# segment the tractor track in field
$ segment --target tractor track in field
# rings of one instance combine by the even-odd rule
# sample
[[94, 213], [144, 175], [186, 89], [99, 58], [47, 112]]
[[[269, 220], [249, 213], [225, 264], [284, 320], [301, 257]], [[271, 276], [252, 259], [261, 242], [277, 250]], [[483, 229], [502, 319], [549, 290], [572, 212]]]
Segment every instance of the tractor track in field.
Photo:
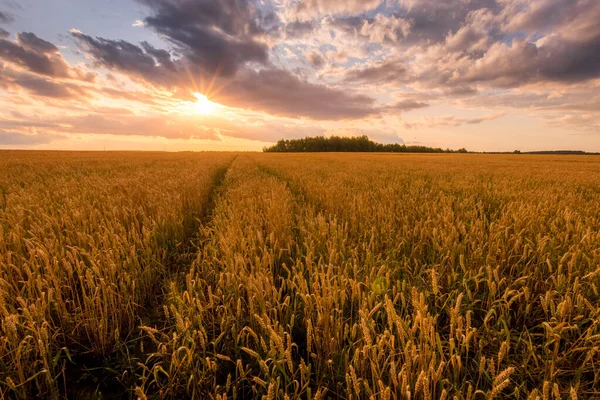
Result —
[[[165, 299], [166, 283], [173, 281], [181, 283], [193, 262], [204, 246], [204, 241], [201, 234], [201, 228], [210, 224], [219, 195], [221, 194], [226, 176], [232, 165], [239, 156], [235, 155], [230, 162], [216, 170], [211, 184], [207, 201], [192, 215], [191, 222], [185, 226], [185, 237], [175, 249], [171, 249], [166, 262], [166, 275], [163, 279], [161, 287], [157, 296], [154, 296], [152, 301], [144, 305], [140, 314], [140, 325], [144, 325], [148, 326], [157, 325], [166, 322], [162, 316], [162, 311], [161, 307]], [[164, 328], [164, 323], [163, 326], [153, 326], [158, 329]]]
[[[285, 185], [290, 192], [293, 198], [293, 206], [294, 222], [292, 232], [294, 245], [287, 258], [278, 261], [277, 270], [283, 272], [282, 264], [288, 264], [290, 267], [298, 257], [301, 257], [302, 249], [301, 243], [303, 239], [300, 227], [301, 221], [301, 209], [306, 205], [310, 205], [315, 208], [316, 214], [327, 213], [326, 208], [322, 202], [310, 196], [307, 190], [296, 182], [283, 174], [263, 164], [256, 162], [258, 169], [265, 175], [273, 178]], [[298, 309], [298, 322], [290, 333], [293, 341], [298, 349], [293, 353], [294, 361], [298, 364], [302, 361], [310, 364], [310, 356], [307, 344], [307, 327], [305, 321], [305, 309], [302, 307]], [[297, 296], [295, 288], [289, 286], [285, 289], [287, 294], [292, 299]], [[283, 280], [287, 279], [287, 276], [283, 275], [275, 280], [276, 285], [281, 285]], [[313, 372], [312, 379], [316, 378]], [[319, 389], [313, 386], [314, 391]]]
[[326, 208], [321, 201], [310, 196], [307, 190], [296, 183], [290, 178], [271, 168], [270, 168], [263, 164], [256, 162], [258, 167], [261, 172], [278, 180], [286, 185], [296, 200], [301, 203], [308, 203], [312, 204], [315, 208], [317, 212], [327, 212]]
[[[153, 351], [155, 346], [142, 332], [129, 332], [122, 344], [114, 353], [104, 358], [82, 355], [74, 356], [64, 369], [65, 383], [60, 394], [62, 398], [77, 400], [90, 399], [130, 399], [135, 398], [132, 391], [136, 384], [137, 371]], [[168, 249], [165, 264], [165, 275], [158, 284], [154, 295], [149, 297], [150, 301], [140, 306], [138, 314], [138, 327], [146, 326], [162, 331], [170, 325], [163, 312], [170, 281], [180, 285], [191, 265], [201, 251], [206, 241], [202, 239], [201, 228], [210, 224], [217, 201], [222, 191], [227, 174], [239, 155], [235, 155], [228, 163], [216, 170], [212, 179], [207, 200], [189, 215], [184, 222], [184, 238], [174, 246]]]

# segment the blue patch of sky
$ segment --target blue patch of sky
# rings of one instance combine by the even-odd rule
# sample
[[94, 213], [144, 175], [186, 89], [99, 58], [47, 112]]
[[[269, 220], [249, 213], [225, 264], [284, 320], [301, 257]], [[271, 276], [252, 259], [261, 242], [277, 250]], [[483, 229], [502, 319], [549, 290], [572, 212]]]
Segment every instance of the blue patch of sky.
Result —
[[394, 2], [394, 3], [383, 0], [378, 7], [365, 13], [365, 17], [370, 19], [375, 17], [379, 14], [384, 14], [382, 15], [389, 16], [394, 15], [401, 11], [402, 7], [398, 4]]
[[278, 9], [275, 4], [270, 3], [272, 2], [264, 1], [257, 1], [256, 4], [257, 9], [261, 11], [263, 15], [269, 13], [276, 12]]
[[344, 62], [338, 65], [345, 69], [351, 69], [361, 65], [365, 63], [365, 61], [374, 62], [381, 62], [386, 59], [386, 55], [382, 52], [383, 48], [380, 44], [372, 43], [367, 45], [368, 52], [365, 56], [361, 58], [357, 57], [350, 57]]
[[[132, 26], [136, 20], [142, 20], [149, 15], [149, 9], [131, 0], [19, 0], [18, 7], [11, 7], [10, 12], [16, 20], [5, 29], [12, 33], [32, 32], [41, 38], [57, 45], [75, 49], [75, 44], [69, 32], [72, 29], [77, 29], [90, 36], [97, 36], [109, 39], [124, 39], [132, 43], [137, 44], [142, 41], [147, 41], [159, 48], [165, 48], [168, 44], [147, 28]], [[77, 62], [82, 60], [81, 56], [76, 52], [63, 51], [61, 52], [69, 62]]]
[[512, 32], [505, 35], [500, 39], [501, 42], [510, 45], [514, 39], [522, 40], [527, 39], [532, 42], [534, 42], [540, 39], [546, 35], [538, 32], [533, 33], [520, 32]]

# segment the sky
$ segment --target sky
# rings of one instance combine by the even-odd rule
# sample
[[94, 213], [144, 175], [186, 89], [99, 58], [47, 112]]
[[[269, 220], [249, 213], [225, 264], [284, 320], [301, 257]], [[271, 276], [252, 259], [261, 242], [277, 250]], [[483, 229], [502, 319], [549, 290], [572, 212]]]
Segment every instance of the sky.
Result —
[[366, 136], [378, 142], [482, 151], [580, 150], [600, 152], [600, 0], [73, 0], [0, 0], [0, 148], [16, 149], [205, 151], [210, 150], [255, 151], [280, 140], [319, 135]]

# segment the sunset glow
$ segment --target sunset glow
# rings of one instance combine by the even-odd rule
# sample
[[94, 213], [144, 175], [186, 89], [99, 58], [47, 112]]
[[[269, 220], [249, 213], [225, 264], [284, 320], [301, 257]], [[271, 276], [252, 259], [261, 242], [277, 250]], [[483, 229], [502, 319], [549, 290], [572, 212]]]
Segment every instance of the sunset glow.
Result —
[[198, 93], [193, 93], [197, 100], [194, 104], [194, 111], [199, 115], [205, 115], [213, 113], [217, 109], [217, 105], [209, 100], [205, 95]]
[[513, 0], [397, 0], [269, 0], [227, 1], [205, 0], [125, 0], [111, 3], [106, 10], [93, 0], [70, 1], [59, 14], [52, 2], [21, 0], [0, 2], [0, 148], [53, 149], [238, 149], [257, 150], [278, 140], [314, 136], [366, 136], [375, 141], [478, 151], [549, 150], [553, 149], [600, 151], [600, 9], [599, 1]]

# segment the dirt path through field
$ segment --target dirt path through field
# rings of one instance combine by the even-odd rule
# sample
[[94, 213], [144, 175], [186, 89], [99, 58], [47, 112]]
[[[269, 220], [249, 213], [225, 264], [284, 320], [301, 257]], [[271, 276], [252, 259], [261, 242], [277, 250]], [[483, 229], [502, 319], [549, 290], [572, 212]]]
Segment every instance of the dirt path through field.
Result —
[[[103, 398], [124, 399], [131, 399], [131, 389], [135, 386], [138, 367], [137, 362], [145, 363], [156, 349], [141, 330], [140, 334], [134, 333], [130, 339], [123, 341], [127, 344], [114, 353], [110, 358], [102, 360], [94, 357], [80, 356], [76, 357], [73, 364], [69, 364], [66, 375], [70, 388], [63, 394], [70, 399], [99, 399]], [[184, 217], [184, 239], [175, 246], [167, 249], [165, 268], [166, 275], [149, 302], [140, 306], [138, 317], [139, 325], [164, 332], [170, 328], [163, 309], [170, 284], [181, 285], [184, 277], [206, 241], [203, 237], [202, 229], [210, 223], [217, 199], [221, 191], [227, 174], [239, 155], [235, 155], [224, 165], [216, 169], [210, 186], [208, 198], [201, 204], [190, 203], [185, 205], [189, 213]], [[184, 202], [189, 201], [183, 197]]]
[[168, 279], [165, 279], [161, 291], [153, 299], [151, 303], [144, 305], [143, 311], [140, 315], [140, 319], [141, 325], [150, 326], [154, 326], [159, 329], [164, 327], [165, 322], [162, 307], [164, 300], [164, 295], [167, 289], [168, 282], [175, 282], [180, 284], [184, 276], [188, 271], [191, 264], [197, 256], [206, 241], [202, 236], [202, 228], [210, 224], [217, 199], [223, 188], [225, 177], [239, 155], [235, 155], [232, 160], [222, 167], [217, 169], [214, 175], [210, 190], [210, 194], [205, 203], [196, 209], [189, 217], [185, 223], [185, 238], [176, 248], [172, 250], [168, 256], [167, 267]]

